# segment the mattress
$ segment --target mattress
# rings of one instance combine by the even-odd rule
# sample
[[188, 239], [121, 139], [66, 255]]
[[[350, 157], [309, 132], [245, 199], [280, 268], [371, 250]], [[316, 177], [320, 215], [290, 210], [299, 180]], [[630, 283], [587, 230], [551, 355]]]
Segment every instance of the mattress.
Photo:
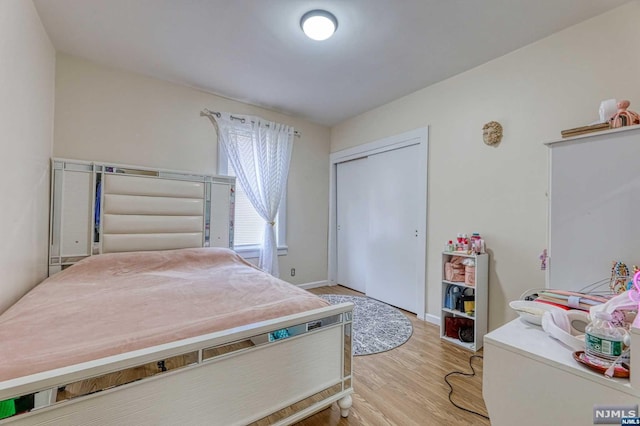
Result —
[[328, 306], [323, 299], [261, 271], [230, 250], [222, 248], [196, 248], [162, 251], [107, 254], [92, 256], [43, 281], [0, 316], [0, 381], [6, 380], [157, 345]]

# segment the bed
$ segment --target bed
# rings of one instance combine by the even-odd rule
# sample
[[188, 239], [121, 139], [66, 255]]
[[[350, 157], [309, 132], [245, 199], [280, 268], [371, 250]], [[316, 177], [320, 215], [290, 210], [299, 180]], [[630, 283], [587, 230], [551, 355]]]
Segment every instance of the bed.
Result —
[[[123, 174], [113, 165], [56, 160], [53, 168], [52, 241], [51, 276], [0, 316], [0, 401], [12, 401], [19, 414], [0, 420], [0, 424], [131, 425], [193, 424], [197, 425], [292, 424], [338, 401], [343, 416], [347, 416], [351, 403], [351, 336], [352, 304], [330, 305], [318, 297], [258, 270], [230, 249], [211, 247], [215, 241], [232, 242], [233, 218], [233, 181], [226, 191], [210, 191], [205, 184], [216, 180], [199, 176], [148, 174], [149, 170]], [[172, 207], [169, 198], [193, 200], [193, 182], [205, 183], [200, 207], [178, 214], [181, 207]], [[79, 172], [89, 174], [71, 184], [57, 181], [55, 171]], [[76, 223], [85, 216], [59, 200], [76, 202], [86, 203], [87, 231]], [[87, 197], [78, 195], [77, 181], [89, 181]], [[226, 204], [210, 194], [232, 194]], [[74, 196], [55, 191], [73, 187]], [[81, 242], [82, 251], [64, 241]], [[87, 245], [76, 236], [87, 234]], [[200, 233], [191, 226], [200, 220]], [[191, 187], [186, 197], [180, 186]], [[142, 211], [134, 199], [143, 199]], [[185, 223], [175, 217], [188, 216]]]

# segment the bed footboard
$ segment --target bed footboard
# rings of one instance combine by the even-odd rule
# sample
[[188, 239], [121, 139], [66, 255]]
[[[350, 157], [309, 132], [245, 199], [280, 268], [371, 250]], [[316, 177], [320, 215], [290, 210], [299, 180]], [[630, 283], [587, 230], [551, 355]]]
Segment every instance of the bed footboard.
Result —
[[0, 424], [23, 425], [40, 425], [60, 422], [66, 425], [169, 425], [186, 423], [200, 425], [284, 425], [296, 422], [338, 401], [343, 416], [347, 416], [351, 405], [352, 381], [351, 371], [352, 359], [351, 336], [352, 304], [346, 303], [211, 334], [8, 381], [0, 382], [0, 400], [25, 397], [34, 399], [34, 409], [0, 421]]

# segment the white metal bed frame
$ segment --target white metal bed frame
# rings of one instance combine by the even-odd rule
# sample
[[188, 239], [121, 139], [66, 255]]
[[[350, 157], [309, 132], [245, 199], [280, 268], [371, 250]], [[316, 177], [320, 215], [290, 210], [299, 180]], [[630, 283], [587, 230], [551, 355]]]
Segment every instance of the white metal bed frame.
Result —
[[[287, 425], [298, 421], [338, 401], [342, 416], [347, 417], [352, 401], [352, 304], [340, 304], [109, 357], [15, 379], [0, 382], [0, 401], [28, 395], [34, 398], [33, 410], [0, 421], [0, 425], [165, 425], [184, 424], [207, 425]], [[102, 192], [99, 245], [91, 237], [88, 253], [77, 252], [78, 256], [64, 256], [65, 227], [75, 237], [91, 235], [95, 224], [93, 207], [88, 218], [90, 232], [85, 235], [84, 225], [53, 223], [66, 207], [54, 204], [64, 200], [63, 185], [55, 182], [55, 170], [80, 169], [91, 174], [88, 199], [95, 200], [96, 173], [102, 173], [104, 178], [119, 166], [54, 159], [52, 191], [52, 247], [58, 243], [58, 251], [52, 254], [52, 272], [79, 257], [110, 251], [135, 251], [160, 241], [160, 248], [184, 248], [184, 237], [156, 239], [157, 234], [181, 234], [192, 225], [176, 224], [175, 216], [190, 216], [185, 223], [193, 223], [193, 210], [181, 213], [182, 198], [193, 198], [193, 185], [183, 185], [184, 181], [203, 183], [202, 222], [201, 238], [196, 245], [208, 245], [210, 228], [220, 228], [219, 218], [226, 220], [228, 243], [232, 244], [233, 214], [233, 189], [231, 185], [229, 202], [220, 204], [231, 215], [218, 213], [205, 184], [216, 180], [233, 184], [227, 177], [206, 177], [127, 166], [125, 185], [116, 185]], [[150, 226], [135, 216], [157, 202], [146, 197], [159, 197], [169, 205], [163, 214], [174, 219], [165, 222], [157, 217]], [[111, 379], [110, 386], [92, 388], [76, 394], [64, 396], [66, 387], [79, 383], [97, 383], [104, 378]], [[124, 204], [128, 211], [118, 213], [117, 203], [108, 206], [110, 193], [133, 192]], [[127, 379], [125, 372], [156, 364], [158, 370], [143, 378]], [[105, 211], [124, 216], [105, 228]], [[119, 244], [105, 243], [108, 234], [115, 234]], [[276, 339], [274, 333], [285, 329], [289, 338]], [[131, 207], [135, 197], [142, 198], [142, 207]], [[189, 361], [172, 365], [172, 361], [178, 358]], [[178, 188], [190, 188], [186, 196]], [[137, 177], [144, 178], [133, 184]]]
[[[96, 254], [123, 251], [155, 250], [212, 246], [233, 248], [235, 189], [235, 177], [206, 175], [136, 166], [53, 158], [51, 165], [52, 170], [51, 189], [49, 275], [51, 275], [84, 258]], [[96, 214], [96, 197], [100, 202], [101, 210]]]

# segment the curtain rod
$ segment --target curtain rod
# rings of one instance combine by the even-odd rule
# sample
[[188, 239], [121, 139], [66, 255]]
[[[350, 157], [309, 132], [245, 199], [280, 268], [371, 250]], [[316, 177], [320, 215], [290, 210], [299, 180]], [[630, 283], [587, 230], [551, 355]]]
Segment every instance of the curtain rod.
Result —
[[[218, 118], [222, 117], [220, 112], [212, 111], [205, 109], [200, 112], [200, 116], [207, 116], [209, 117], [214, 116]], [[242, 122], [243, 123], [245, 122], [245, 118], [240, 117], [236, 117], [232, 115], [230, 115], [230, 119], [233, 120], [238, 120]], [[301, 137], [301, 133], [299, 131], [295, 130], [294, 131], [294, 135], [298, 137]]]

